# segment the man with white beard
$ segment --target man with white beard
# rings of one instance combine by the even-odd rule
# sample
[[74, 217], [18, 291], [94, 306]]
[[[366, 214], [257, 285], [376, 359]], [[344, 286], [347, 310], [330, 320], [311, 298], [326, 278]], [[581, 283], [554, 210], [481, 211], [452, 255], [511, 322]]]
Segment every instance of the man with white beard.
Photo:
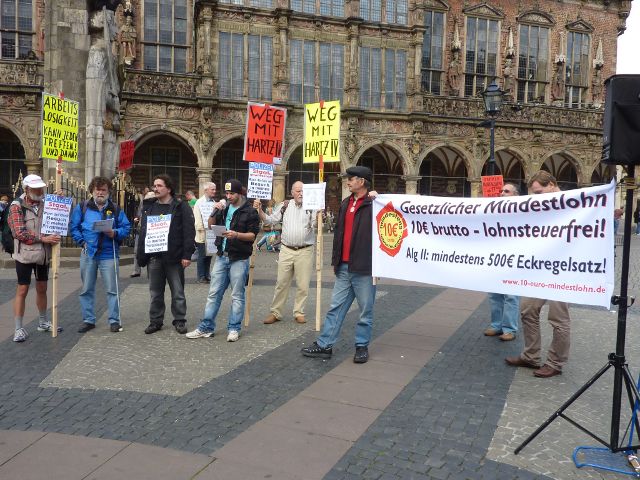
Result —
[[[107, 296], [108, 318], [111, 332], [120, 332], [121, 328], [117, 283], [119, 252], [119, 245], [128, 236], [131, 226], [124, 212], [110, 198], [112, 183], [108, 178], [97, 176], [92, 179], [89, 186], [92, 198], [76, 205], [71, 217], [70, 230], [74, 240], [82, 249], [80, 260], [80, 271], [83, 284], [79, 296], [83, 319], [83, 323], [77, 332], [85, 333], [94, 328], [96, 323], [95, 308], [95, 287], [99, 269]], [[94, 229], [94, 222], [106, 220], [105, 228]]]
[[60, 235], [41, 235], [41, 231], [46, 185], [38, 175], [30, 174], [23, 179], [24, 194], [11, 203], [8, 220], [14, 240], [14, 251], [13, 256], [16, 265], [17, 283], [16, 295], [14, 301], [14, 311], [15, 329], [14, 342], [24, 342], [29, 335], [23, 327], [26, 297], [30, 286], [32, 273], [36, 277], [36, 303], [39, 313], [38, 331], [51, 331], [51, 322], [46, 318], [47, 306], [47, 287], [49, 266], [51, 257], [51, 246], [60, 242]]

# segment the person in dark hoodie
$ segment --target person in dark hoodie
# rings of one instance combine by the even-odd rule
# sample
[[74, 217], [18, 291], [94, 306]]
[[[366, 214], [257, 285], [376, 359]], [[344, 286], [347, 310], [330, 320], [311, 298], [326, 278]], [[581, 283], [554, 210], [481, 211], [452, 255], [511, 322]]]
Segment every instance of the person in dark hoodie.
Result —
[[209, 225], [226, 226], [226, 232], [215, 240], [218, 249], [216, 261], [211, 273], [211, 281], [202, 321], [194, 331], [187, 333], [186, 337], [192, 339], [213, 337], [215, 329], [215, 320], [226, 289], [231, 286], [232, 293], [231, 310], [228, 319], [228, 331], [227, 342], [234, 342], [238, 340], [245, 307], [245, 289], [249, 268], [249, 259], [252, 253], [254, 241], [259, 231], [259, 220], [258, 213], [247, 200], [241, 182], [235, 179], [231, 179], [225, 183], [224, 187], [227, 204], [224, 209], [214, 208], [209, 221]]
[[[160, 174], [153, 179], [153, 188], [156, 198], [145, 205], [142, 213], [139, 246], [137, 254], [138, 263], [142, 267], [147, 266], [148, 270], [150, 297], [150, 323], [145, 330], [146, 335], [160, 331], [163, 325], [165, 310], [164, 293], [167, 282], [171, 291], [171, 310], [174, 318], [172, 323], [179, 334], [187, 334], [186, 321], [186, 300], [184, 292], [185, 277], [184, 271], [191, 263], [191, 257], [195, 250], [195, 230], [193, 213], [188, 203], [176, 198], [173, 181], [168, 175]], [[153, 233], [148, 235], [148, 223], [152, 223]], [[167, 220], [169, 224], [168, 230], [157, 225], [166, 224]]]
[[366, 363], [369, 357], [368, 348], [371, 338], [376, 287], [373, 282], [372, 273], [372, 198], [376, 193], [371, 190], [372, 171], [366, 166], [349, 167], [343, 176], [347, 177], [347, 185], [351, 194], [342, 201], [336, 223], [333, 243], [332, 262], [336, 276], [330, 307], [326, 315], [320, 335], [312, 345], [301, 349], [303, 356], [328, 359], [332, 357], [332, 347], [337, 340], [345, 317], [354, 299], [358, 302], [360, 314], [355, 333], [355, 353], [353, 361], [357, 363]]

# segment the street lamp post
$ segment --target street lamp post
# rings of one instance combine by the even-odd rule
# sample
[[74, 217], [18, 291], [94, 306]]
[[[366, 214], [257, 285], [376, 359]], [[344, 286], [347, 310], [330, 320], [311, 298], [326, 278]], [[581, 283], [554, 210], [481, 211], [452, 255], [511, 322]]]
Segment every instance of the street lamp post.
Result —
[[499, 88], [494, 79], [492, 83], [482, 92], [482, 95], [485, 107], [485, 113], [490, 117], [489, 121], [490, 135], [490, 155], [488, 169], [488, 175], [495, 175], [496, 166], [495, 161], [495, 118], [500, 112], [503, 100], [504, 92]]

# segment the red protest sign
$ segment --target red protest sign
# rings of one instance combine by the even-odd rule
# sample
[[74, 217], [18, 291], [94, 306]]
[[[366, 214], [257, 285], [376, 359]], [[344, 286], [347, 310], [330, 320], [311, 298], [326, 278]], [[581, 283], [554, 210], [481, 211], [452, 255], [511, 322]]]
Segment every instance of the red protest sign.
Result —
[[279, 164], [283, 155], [286, 118], [286, 109], [284, 108], [249, 102], [247, 109], [247, 117], [244, 147], [243, 160], [260, 163]]
[[120, 142], [120, 151], [119, 170], [123, 171], [131, 168], [133, 164], [134, 151], [135, 147], [135, 141], [131, 140]]
[[494, 175], [490, 176], [481, 176], [483, 196], [486, 197], [499, 197], [503, 186], [503, 175]]

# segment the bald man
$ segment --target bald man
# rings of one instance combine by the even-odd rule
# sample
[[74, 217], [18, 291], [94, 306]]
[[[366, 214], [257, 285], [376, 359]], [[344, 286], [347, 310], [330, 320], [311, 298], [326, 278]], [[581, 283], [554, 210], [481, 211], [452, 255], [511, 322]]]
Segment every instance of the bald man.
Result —
[[274, 295], [269, 314], [262, 323], [267, 324], [273, 324], [283, 318], [283, 308], [287, 300], [292, 278], [296, 279], [296, 293], [294, 302], [293, 315], [295, 321], [301, 324], [306, 322], [305, 318], [304, 309], [308, 296], [310, 279], [313, 265], [313, 246], [315, 242], [314, 230], [317, 225], [317, 211], [304, 210], [302, 205], [303, 201], [303, 182], [298, 181], [293, 184], [291, 189], [292, 201], [286, 201], [281, 209], [270, 215], [266, 215], [260, 207], [260, 201], [256, 200], [253, 205], [257, 210], [261, 220], [266, 224], [275, 224], [282, 221], [281, 247], [278, 264], [277, 278]]

